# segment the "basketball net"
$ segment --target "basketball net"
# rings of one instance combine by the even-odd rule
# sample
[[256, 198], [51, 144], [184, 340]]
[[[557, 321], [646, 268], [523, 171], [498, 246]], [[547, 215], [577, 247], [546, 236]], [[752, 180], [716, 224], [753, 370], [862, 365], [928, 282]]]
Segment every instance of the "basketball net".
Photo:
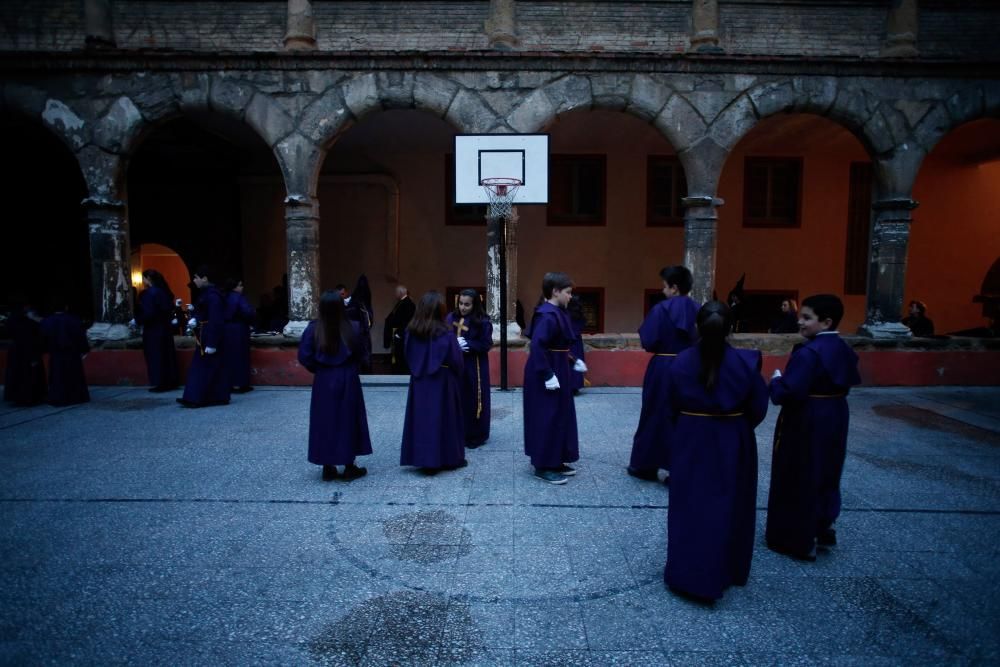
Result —
[[511, 219], [512, 209], [516, 192], [523, 183], [520, 179], [495, 177], [495, 178], [482, 179], [481, 183], [489, 199], [489, 209], [488, 214], [490, 218], [500, 218]]

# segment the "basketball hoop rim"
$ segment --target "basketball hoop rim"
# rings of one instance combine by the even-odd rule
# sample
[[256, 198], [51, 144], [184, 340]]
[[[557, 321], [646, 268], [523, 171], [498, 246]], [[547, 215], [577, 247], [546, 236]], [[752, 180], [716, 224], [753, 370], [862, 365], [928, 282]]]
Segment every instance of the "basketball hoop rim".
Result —
[[517, 178], [499, 177], [489, 177], [481, 180], [481, 186], [496, 191], [499, 187], [507, 188], [523, 186], [523, 181]]

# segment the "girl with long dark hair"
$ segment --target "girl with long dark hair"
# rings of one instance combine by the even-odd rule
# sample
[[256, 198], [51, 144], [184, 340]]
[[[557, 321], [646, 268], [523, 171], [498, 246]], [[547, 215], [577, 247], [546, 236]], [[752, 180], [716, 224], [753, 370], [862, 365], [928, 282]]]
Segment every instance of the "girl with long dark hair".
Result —
[[461, 392], [465, 427], [464, 434], [466, 447], [473, 448], [481, 446], [488, 440], [490, 431], [490, 387], [489, 352], [492, 346], [492, 324], [486, 314], [479, 295], [474, 289], [463, 289], [459, 294], [454, 312], [448, 314], [446, 322], [453, 332], [463, 353], [464, 369]]
[[139, 295], [139, 303], [135, 313], [134, 323], [142, 326], [143, 350], [151, 392], [163, 392], [175, 389], [179, 383], [179, 375], [173, 335], [174, 329], [174, 296], [162, 274], [154, 269], [148, 269], [142, 272], [142, 281], [145, 288]]
[[696, 322], [699, 338], [696, 345], [678, 354], [668, 372], [669, 415], [673, 424], [668, 519], [668, 555], [663, 579], [672, 590], [704, 600], [718, 600], [729, 585], [745, 585], [749, 576], [755, 531], [757, 479], [757, 449], [754, 430], [767, 413], [768, 391], [760, 372], [762, 359], [760, 351], [732, 349], [726, 339], [732, 327], [728, 306], [713, 300], [698, 310]]
[[[310, 411], [308, 462], [322, 466], [322, 479], [331, 480], [340, 477], [350, 480], [366, 475], [367, 470], [355, 464], [355, 457], [372, 453], [364, 399], [358, 370], [364, 359], [364, 348], [361, 343], [359, 326], [347, 318], [343, 301], [336, 291], [325, 291], [321, 297], [319, 308], [319, 318], [308, 325], [301, 338], [298, 354], [299, 363], [314, 374]], [[339, 471], [337, 466], [343, 466], [343, 472]]]
[[408, 328], [405, 343], [405, 354], [411, 373], [402, 439], [400, 464], [404, 466], [416, 466], [432, 473], [444, 469], [456, 469], [466, 465], [464, 449], [464, 430], [461, 393], [461, 385], [464, 366], [461, 347], [445, 322], [445, 304], [439, 292], [431, 291], [421, 297]]

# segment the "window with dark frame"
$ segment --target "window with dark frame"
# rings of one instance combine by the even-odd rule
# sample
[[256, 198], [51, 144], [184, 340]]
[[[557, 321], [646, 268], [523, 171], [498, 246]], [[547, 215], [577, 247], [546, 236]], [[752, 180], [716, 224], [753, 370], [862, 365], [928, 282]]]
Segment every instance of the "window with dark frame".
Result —
[[744, 164], [744, 197], [743, 226], [748, 227], [784, 227], [791, 228], [800, 226], [801, 195], [802, 187], [802, 158], [784, 158], [746, 157]]
[[551, 155], [549, 165], [549, 202], [547, 206], [547, 225], [559, 225], [602, 226], [606, 224], [606, 159], [604, 155]]
[[455, 205], [455, 162], [454, 155], [445, 155], [445, 224], [449, 226], [485, 226], [488, 205], [469, 204]]
[[847, 236], [845, 257], [844, 294], [862, 295], [867, 293], [867, 281], [869, 266], [869, 242], [872, 208], [873, 168], [870, 162], [851, 162], [850, 169]]
[[646, 187], [647, 197], [646, 225], [652, 227], [684, 227], [684, 214], [682, 199], [687, 196], [686, 179], [683, 168], [678, 158], [672, 155], [650, 155], [647, 159]]
[[604, 287], [584, 287], [574, 286], [573, 295], [579, 298], [585, 321], [583, 332], [589, 334], [600, 333], [604, 331]]

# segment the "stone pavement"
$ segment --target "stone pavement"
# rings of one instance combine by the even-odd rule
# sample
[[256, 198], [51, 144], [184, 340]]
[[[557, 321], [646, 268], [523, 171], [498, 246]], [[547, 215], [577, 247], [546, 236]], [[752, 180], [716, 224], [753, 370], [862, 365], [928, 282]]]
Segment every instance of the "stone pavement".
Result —
[[[667, 492], [664, 486], [635, 480], [623, 474], [641, 398], [637, 389], [591, 389], [577, 399], [582, 456], [577, 477], [561, 488], [535, 480], [522, 450], [520, 392], [493, 394], [493, 440], [469, 454], [469, 468], [431, 477], [397, 466], [406, 388], [369, 385], [366, 394], [375, 455], [362, 460], [370, 476], [353, 482], [320, 482], [319, 468], [306, 463], [308, 389], [260, 388], [223, 408], [184, 411], [173, 403], [178, 392], [158, 396], [136, 388], [94, 387], [92, 404], [70, 408], [0, 409], [0, 664], [576, 665], [763, 664], [997, 664], [1000, 649], [1000, 388], [864, 389], [851, 394], [852, 421], [838, 545], [810, 565], [773, 555], [758, 540], [750, 582], [711, 607], [682, 600], [663, 588]], [[758, 535], [764, 519], [775, 408], [761, 426]]]

